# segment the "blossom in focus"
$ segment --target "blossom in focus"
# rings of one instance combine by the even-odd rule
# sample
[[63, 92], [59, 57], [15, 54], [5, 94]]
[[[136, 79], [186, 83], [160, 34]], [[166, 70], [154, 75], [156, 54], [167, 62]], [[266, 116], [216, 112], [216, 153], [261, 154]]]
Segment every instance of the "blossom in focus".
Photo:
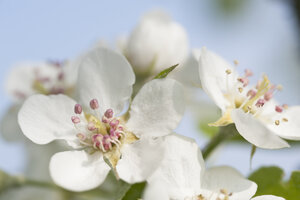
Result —
[[[144, 195], [144, 200], [154, 200], [158, 199], [163, 200], [250, 200], [255, 193], [257, 188], [257, 184], [246, 179], [237, 171], [231, 167], [223, 166], [206, 169], [204, 163], [200, 149], [194, 140], [174, 134], [164, 137], [165, 157], [156, 171], [148, 179], [148, 183]], [[280, 197], [270, 196], [266, 196], [256, 197], [251, 200], [284, 200]]]
[[163, 155], [163, 148], [160, 137], [170, 134], [177, 126], [184, 112], [184, 103], [182, 87], [177, 81], [170, 79], [153, 80], [143, 86], [130, 105], [129, 113], [122, 114], [126, 103], [131, 98], [132, 86], [136, 80], [131, 67], [125, 57], [105, 48], [93, 50], [83, 58], [79, 71], [77, 88], [80, 100], [80, 104], [65, 95], [33, 95], [26, 100], [19, 113], [18, 120], [24, 135], [37, 144], [45, 144], [58, 139], [64, 140], [75, 150], [56, 153], [50, 161], [50, 172], [55, 183], [70, 190], [77, 191], [89, 190], [98, 186], [103, 182], [111, 168], [122, 179], [130, 183], [143, 181], [155, 170]]
[[252, 74], [251, 70], [246, 69], [244, 75], [239, 75], [233, 66], [232, 66], [220, 57], [203, 47], [199, 61], [199, 70], [200, 78], [203, 89], [211, 98], [222, 111], [223, 115], [218, 121], [210, 124], [212, 126], [225, 126], [231, 123], [235, 124], [236, 128], [245, 139], [254, 145], [261, 148], [273, 149], [289, 147], [289, 144], [283, 139], [300, 140], [300, 118], [298, 117], [300, 113], [300, 106], [288, 106], [285, 104], [280, 104], [273, 98], [275, 94], [281, 90], [283, 86], [272, 84], [266, 75], [263, 75], [262, 79], [252, 86], [249, 83], [249, 78]]
[[183, 27], [176, 22], [171, 19], [168, 15], [160, 11], [152, 11], [144, 16], [132, 32], [125, 43], [123, 39], [122, 45], [124, 49], [124, 53], [134, 68], [136, 72], [141, 73], [147, 72], [152, 69], [156, 72], [162, 71], [164, 69], [178, 63], [182, 63], [186, 58], [188, 54], [189, 49], [188, 40], [186, 32]]

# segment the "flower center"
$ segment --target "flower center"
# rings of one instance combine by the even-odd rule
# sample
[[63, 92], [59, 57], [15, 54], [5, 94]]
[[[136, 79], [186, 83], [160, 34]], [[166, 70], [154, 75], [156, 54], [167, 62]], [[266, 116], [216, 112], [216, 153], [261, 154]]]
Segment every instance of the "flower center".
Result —
[[78, 132], [76, 136], [82, 146], [91, 148], [94, 150], [99, 150], [105, 153], [115, 149], [119, 150], [121, 145], [126, 137], [129, 133], [125, 132], [124, 123], [122, 119], [117, 117], [114, 117], [114, 113], [112, 109], [107, 109], [102, 117], [100, 119], [100, 115], [97, 111], [99, 107], [98, 101], [95, 99], [90, 100], [90, 106], [95, 112], [94, 114], [90, 114], [84, 113], [84, 116], [81, 115], [82, 111], [82, 107], [80, 104], [76, 104], [74, 108], [75, 114], [71, 119]]
[[[236, 82], [232, 88], [229, 88], [229, 78], [232, 74], [231, 70], [228, 69], [225, 71], [226, 75], [227, 84], [227, 89], [224, 93], [225, 98], [230, 102], [231, 102], [230, 106], [227, 106], [226, 110], [221, 118], [217, 121], [208, 125], [213, 126], [225, 126], [233, 122], [231, 118], [231, 111], [237, 108], [241, 108], [244, 112], [252, 114], [255, 116], [259, 115], [263, 110], [264, 105], [268, 103], [273, 97], [276, 92], [282, 90], [282, 85], [273, 85], [265, 74], [263, 77], [263, 79], [257, 82], [256, 87], [249, 89], [247, 87], [249, 83], [249, 77], [253, 75], [253, 74], [250, 70], [246, 69], [244, 76], [237, 78]], [[287, 104], [281, 105], [276, 105], [274, 109], [277, 113], [281, 113], [287, 108]], [[275, 120], [274, 123], [279, 126], [280, 120]], [[282, 121], [287, 123], [288, 119], [284, 118], [283, 117]]]

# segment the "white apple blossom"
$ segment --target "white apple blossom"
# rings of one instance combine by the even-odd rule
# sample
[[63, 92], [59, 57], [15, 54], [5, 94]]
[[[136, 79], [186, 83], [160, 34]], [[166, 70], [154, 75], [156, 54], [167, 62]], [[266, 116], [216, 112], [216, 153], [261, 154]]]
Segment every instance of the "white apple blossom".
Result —
[[147, 72], [149, 68], [154, 67], [155, 72], [157, 72], [178, 63], [182, 63], [186, 58], [188, 54], [188, 40], [186, 32], [183, 27], [174, 21], [166, 14], [160, 11], [153, 11], [146, 14], [132, 32], [127, 41], [122, 43], [126, 55], [128, 59], [131, 63], [134, 68], [137, 72]]
[[[55, 61], [39, 62], [24, 62], [16, 65], [7, 77], [5, 85], [5, 88], [8, 94], [17, 102], [22, 102], [28, 97], [34, 94], [46, 94], [44, 95], [64, 93], [68, 95], [72, 94], [76, 80], [76, 70], [73, 68], [77, 68], [78, 63], [77, 59], [76, 61], [54, 62]], [[69, 73], [70, 70], [74, 73]]]
[[180, 65], [170, 73], [169, 77], [171, 77], [182, 83], [184, 85], [186, 89], [197, 88], [201, 87], [201, 84], [199, 76], [199, 67], [198, 61], [200, 54], [201, 50], [199, 49], [192, 49], [192, 51], [190, 55], [185, 59], [183, 63], [180, 63]]
[[[148, 180], [148, 184], [144, 194], [143, 200], [214, 200], [250, 200], [255, 193], [258, 186], [253, 182], [246, 179], [237, 171], [231, 167], [223, 166], [210, 168], [205, 170], [204, 163], [201, 152], [194, 140], [174, 134], [164, 137], [164, 146], [166, 146], [164, 158], [157, 170], [154, 172]], [[251, 200], [266, 200], [273, 198], [272, 200], [284, 200], [280, 197], [270, 196], [261, 196]]]
[[203, 89], [212, 99], [218, 107], [222, 110], [223, 116], [217, 121], [209, 125], [214, 126], [223, 126], [234, 123], [240, 134], [248, 141], [254, 145], [261, 148], [273, 149], [289, 147], [289, 144], [281, 138], [296, 140], [300, 140], [300, 111], [300, 106], [293, 106], [289, 107], [285, 104], [281, 105], [276, 102], [273, 98], [274, 94], [281, 90], [282, 86], [272, 84], [266, 75], [254, 86], [249, 86], [249, 78], [252, 74], [251, 70], [246, 70], [244, 75], [241, 77], [233, 67], [219, 56], [203, 48], [199, 60], [199, 70], [200, 78]]
[[184, 102], [181, 85], [177, 81], [170, 79], [154, 80], [144, 85], [131, 103], [129, 112], [122, 115], [124, 106], [131, 97], [132, 89], [135, 79], [131, 66], [123, 56], [105, 48], [94, 50], [87, 54], [80, 65], [77, 89], [81, 104], [77, 103], [72, 99], [64, 95], [33, 95], [27, 99], [20, 110], [18, 120], [23, 133], [31, 140], [38, 144], [46, 144], [57, 139], [65, 140], [74, 150], [57, 153], [52, 158], [50, 164], [50, 172], [55, 183], [70, 190], [77, 191], [82, 191], [94, 188], [102, 183], [112, 167], [120, 178], [130, 183], [143, 181], [149, 176], [159, 163], [163, 155], [163, 150], [160, 137], [171, 133], [177, 126], [184, 112]]

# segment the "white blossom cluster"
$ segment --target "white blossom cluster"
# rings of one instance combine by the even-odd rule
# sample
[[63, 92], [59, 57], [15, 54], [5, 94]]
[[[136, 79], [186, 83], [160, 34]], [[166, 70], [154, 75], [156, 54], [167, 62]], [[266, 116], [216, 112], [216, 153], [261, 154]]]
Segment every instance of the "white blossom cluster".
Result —
[[[4, 133], [6, 137], [21, 132], [35, 144], [45, 145], [57, 140], [69, 147], [51, 157], [49, 167], [51, 178], [58, 186], [74, 192], [81, 192], [95, 189], [104, 183], [110, 171], [117, 179], [132, 184], [146, 181], [147, 185], [143, 193], [143, 200], [282, 200], [283, 198], [270, 195], [253, 197], [257, 189], [257, 184], [245, 178], [235, 169], [229, 166], [218, 166], [207, 169], [200, 149], [194, 140], [174, 132], [185, 112], [192, 91], [202, 89], [222, 111], [222, 117], [209, 125], [219, 127], [234, 124], [236, 129], [243, 138], [256, 147], [270, 149], [290, 147], [286, 140], [300, 140], [300, 106], [290, 106], [278, 103], [273, 97], [283, 86], [272, 84], [266, 74], [252, 86], [248, 78], [253, 75], [250, 69], [246, 69], [244, 75], [237, 74], [236, 63], [232, 65], [205, 47], [189, 50], [188, 38], [185, 29], [164, 13], [155, 11], [144, 16], [129, 36], [125, 39], [116, 51], [109, 47], [95, 47], [73, 61], [61, 62], [27, 63], [15, 67], [9, 76], [6, 85], [7, 92], [16, 100], [15, 111], [20, 129], [15, 123], [16, 117], [5, 117]], [[156, 74], [175, 64], [180, 64], [164, 78], [152, 79]], [[140, 88], [135, 90], [134, 85], [141, 77], [145, 77]]]

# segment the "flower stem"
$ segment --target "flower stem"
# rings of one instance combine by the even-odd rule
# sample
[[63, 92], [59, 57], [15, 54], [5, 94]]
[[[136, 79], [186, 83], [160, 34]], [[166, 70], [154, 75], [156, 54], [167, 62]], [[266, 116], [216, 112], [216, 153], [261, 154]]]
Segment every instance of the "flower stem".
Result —
[[204, 159], [207, 159], [212, 152], [223, 142], [230, 139], [236, 135], [237, 133], [236, 129], [234, 124], [230, 124], [230, 125], [224, 127], [220, 127], [218, 134], [213, 137], [206, 145], [202, 150], [202, 154]]
[[22, 185], [24, 185], [38, 187], [53, 189], [58, 189], [63, 190], [63, 189], [59, 187], [52, 183], [41, 181], [29, 179], [24, 179]]

